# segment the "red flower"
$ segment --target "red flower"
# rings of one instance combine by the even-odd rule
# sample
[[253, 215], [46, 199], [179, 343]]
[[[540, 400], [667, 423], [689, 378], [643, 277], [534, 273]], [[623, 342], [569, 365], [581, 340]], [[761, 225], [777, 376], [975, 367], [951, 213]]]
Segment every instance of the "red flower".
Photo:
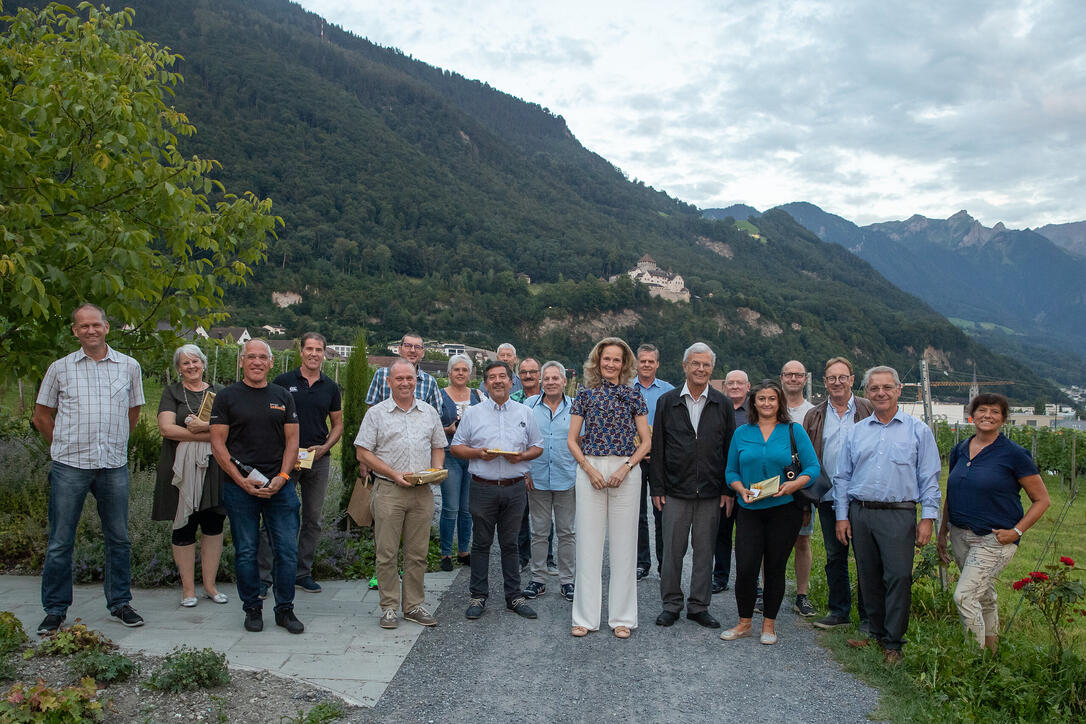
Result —
[[1031, 579], [1035, 581], [1045, 581], [1049, 580], [1049, 576], [1045, 573], [1036, 571], [1029, 574]]
[[1017, 591], [1021, 589], [1030, 583], [1030, 578], [1025, 578], [1020, 580], [1013, 583], [1012, 588]]
[[1068, 566], [1073, 567], [1075, 564], [1074, 560], [1069, 557], [1063, 556], [1060, 558], [1060, 562]]

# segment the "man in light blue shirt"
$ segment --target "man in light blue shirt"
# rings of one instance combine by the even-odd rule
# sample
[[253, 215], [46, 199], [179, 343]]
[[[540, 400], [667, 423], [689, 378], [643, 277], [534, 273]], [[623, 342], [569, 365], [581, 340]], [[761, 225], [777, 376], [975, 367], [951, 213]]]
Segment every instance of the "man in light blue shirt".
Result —
[[[913, 544], [919, 548], [930, 542], [940, 503], [939, 474], [942, 466], [933, 434], [924, 424], [898, 408], [901, 386], [897, 371], [890, 367], [881, 366], [868, 369], [863, 384], [875, 414], [855, 423], [844, 440], [833, 481], [837, 539], [843, 544], [853, 542], [859, 581], [870, 624], [870, 635], [883, 647], [887, 663], [899, 663], [911, 604]], [[921, 521], [916, 522], [916, 504], [921, 505]], [[853, 641], [852, 645], [864, 645], [868, 641]]]
[[574, 529], [576, 502], [574, 486], [578, 466], [567, 444], [572, 399], [562, 393], [566, 383], [566, 370], [558, 361], [547, 361], [542, 368], [542, 393], [526, 399], [524, 404], [532, 409], [543, 438], [543, 454], [530, 463], [531, 471], [528, 487], [529, 506], [531, 518], [531, 580], [524, 592], [526, 598], [533, 599], [546, 592], [548, 535], [552, 529], [552, 515], [557, 539], [557, 564], [560, 588], [564, 598], [573, 601], [575, 549]]
[[450, 444], [451, 455], [469, 460], [471, 509], [473, 524], [470, 591], [471, 600], [465, 616], [473, 621], [483, 614], [488, 596], [489, 553], [496, 529], [499, 539], [507, 609], [532, 620], [537, 617], [522, 595], [517, 538], [526, 501], [525, 475], [530, 469], [529, 462], [543, 454], [543, 440], [531, 408], [509, 399], [512, 374], [510, 366], [502, 361], [491, 361], [485, 366], [483, 376], [490, 398], [466, 409]]
[[[654, 520], [657, 569], [659, 573], [663, 556], [663, 544], [661, 522], [661, 512], [648, 502], [650, 477], [650, 454], [641, 463], [641, 490], [638, 530], [637, 580], [643, 579], [651, 569], [648, 523], [648, 509], [652, 509]], [[659, 366], [659, 351], [656, 346], [646, 343], [637, 347], [637, 376], [631, 385], [642, 394], [647, 406], [650, 425], [655, 418], [655, 413], [658, 400], [665, 393], [675, 386], [655, 376]]]

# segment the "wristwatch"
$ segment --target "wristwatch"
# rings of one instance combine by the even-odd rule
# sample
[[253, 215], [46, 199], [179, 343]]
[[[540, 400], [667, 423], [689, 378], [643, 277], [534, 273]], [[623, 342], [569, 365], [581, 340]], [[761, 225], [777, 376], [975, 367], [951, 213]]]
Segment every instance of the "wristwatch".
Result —
[[631, 461], [628, 459], [623, 463], [631, 470], [632, 470], [634, 466]]

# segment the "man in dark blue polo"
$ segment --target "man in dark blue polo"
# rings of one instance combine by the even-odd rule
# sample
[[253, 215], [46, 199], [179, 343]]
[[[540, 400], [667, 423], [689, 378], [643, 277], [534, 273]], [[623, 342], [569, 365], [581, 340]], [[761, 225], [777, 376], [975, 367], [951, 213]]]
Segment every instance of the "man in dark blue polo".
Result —
[[[295, 474], [301, 505], [301, 522], [298, 541], [295, 587], [310, 593], [319, 593], [322, 589], [311, 574], [316, 547], [322, 530], [322, 511], [328, 483], [330, 463], [329, 450], [340, 440], [343, 430], [343, 418], [339, 385], [321, 371], [325, 356], [326, 340], [320, 333], [310, 332], [301, 337], [301, 367], [277, 376], [273, 383], [286, 389], [294, 398], [299, 425], [299, 467]], [[272, 584], [272, 554], [266, 531], [262, 531], [259, 555], [262, 598]], [[303, 455], [310, 461], [311, 467], [306, 469]]]

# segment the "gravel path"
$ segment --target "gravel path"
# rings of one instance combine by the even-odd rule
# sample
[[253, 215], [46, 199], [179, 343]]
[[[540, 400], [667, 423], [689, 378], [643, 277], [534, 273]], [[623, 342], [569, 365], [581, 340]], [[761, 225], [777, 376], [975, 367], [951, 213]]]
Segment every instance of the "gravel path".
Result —
[[[440, 625], [422, 635], [371, 714], [379, 721], [639, 721], [700, 722], [753, 717], [765, 722], [865, 722], [877, 702], [877, 692], [845, 673], [816, 642], [815, 630], [789, 610], [781, 613], [777, 627], [780, 643], [762, 647], [755, 638], [726, 643], [718, 638], [719, 631], [705, 629], [683, 618], [668, 629], [653, 624], [660, 610], [659, 579], [653, 574], [638, 584], [640, 626], [626, 642], [615, 638], [606, 626], [582, 639], [571, 637], [570, 604], [558, 595], [557, 577], [549, 577], [547, 593], [531, 603], [540, 615], [538, 621], [524, 620], [503, 607], [496, 555], [492, 555], [490, 604], [480, 621], [466, 621], [468, 570], [460, 571], [436, 613]], [[734, 596], [731, 590], [715, 596], [710, 611], [727, 628], [737, 620]]]

